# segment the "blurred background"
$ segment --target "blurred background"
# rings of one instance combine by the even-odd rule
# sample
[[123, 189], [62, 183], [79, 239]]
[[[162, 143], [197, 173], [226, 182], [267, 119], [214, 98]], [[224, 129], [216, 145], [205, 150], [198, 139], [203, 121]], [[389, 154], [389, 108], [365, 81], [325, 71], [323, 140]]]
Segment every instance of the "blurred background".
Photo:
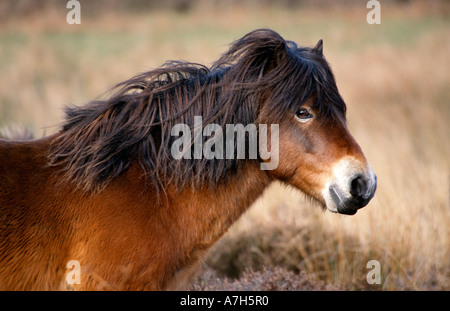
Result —
[[[66, 22], [67, 10], [65, 0], [42, 0], [38, 1], [2, 0], [0, 4], [0, 129], [25, 127], [38, 138], [56, 132], [63, 117], [62, 110], [65, 105], [81, 105], [100, 96], [117, 83], [139, 73], [159, 66], [167, 60], [185, 60], [210, 65], [227, 49], [230, 43], [256, 28], [271, 28], [302, 46], [314, 46], [319, 39], [324, 39], [324, 53], [333, 68], [339, 89], [348, 107], [348, 127], [361, 146], [378, 177], [378, 191], [370, 204], [353, 216], [344, 216], [322, 211], [296, 191], [275, 182], [207, 255], [203, 272], [192, 285], [191, 289], [279, 289], [450, 290], [450, 126], [450, 1], [381, 1], [381, 25], [367, 24], [367, 1], [296, 0], [266, 1], [187, 0], [151, 1], [135, 0], [81, 1], [81, 25], [70, 25]], [[367, 284], [368, 260], [380, 262], [381, 284]]]

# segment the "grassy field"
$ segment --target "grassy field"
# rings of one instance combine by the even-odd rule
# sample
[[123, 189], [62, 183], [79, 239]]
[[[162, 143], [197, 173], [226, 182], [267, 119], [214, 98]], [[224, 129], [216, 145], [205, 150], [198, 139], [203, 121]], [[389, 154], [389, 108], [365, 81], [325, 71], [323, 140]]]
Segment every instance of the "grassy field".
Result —
[[[361, 146], [378, 177], [378, 193], [368, 206], [352, 217], [325, 212], [308, 202], [301, 193], [275, 183], [265, 194], [229, 231], [205, 259], [205, 271], [193, 285], [193, 289], [356, 289], [379, 290], [450, 290], [450, 89], [449, 51], [450, 17], [448, 6], [443, 8], [415, 2], [401, 5], [382, 5], [381, 25], [367, 25], [365, 3], [344, 8], [335, 6], [328, 8], [296, 8], [209, 5], [183, 12], [148, 10], [133, 14], [110, 10], [96, 14], [82, 11], [82, 25], [67, 25], [65, 6], [3, 20], [0, 25], [0, 127], [22, 123], [39, 137], [55, 132], [62, 119], [62, 109], [65, 105], [85, 103], [101, 95], [115, 84], [145, 70], [159, 66], [168, 59], [180, 59], [210, 64], [226, 50], [229, 43], [256, 28], [266, 27], [276, 30], [284, 37], [310, 47], [320, 39], [324, 39], [324, 52], [334, 71], [341, 93], [347, 104], [349, 128]], [[366, 280], [368, 260], [379, 260], [381, 270], [381, 284], [369, 285]]]

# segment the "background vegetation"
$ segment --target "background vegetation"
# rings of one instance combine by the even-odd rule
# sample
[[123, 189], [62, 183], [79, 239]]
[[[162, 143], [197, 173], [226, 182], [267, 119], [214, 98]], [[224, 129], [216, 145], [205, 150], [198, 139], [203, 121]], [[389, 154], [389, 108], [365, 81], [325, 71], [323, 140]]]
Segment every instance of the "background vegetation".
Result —
[[[62, 119], [62, 109], [65, 105], [82, 104], [101, 95], [115, 84], [143, 71], [159, 66], [168, 59], [182, 59], [211, 65], [231, 42], [257, 27], [273, 28], [286, 38], [311, 47], [320, 39], [324, 39], [324, 53], [332, 66], [342, 95], [347, 102], [349, 128], [362, 147], [378, 177], [379, 184], [376, 196], [368, 206], [351, 217], [324, 212], [295, 190], [276, 184], [235, 224], [205, 259], [205, 269], [191, 289], [280, 289], [449, 290], [450, 210], [449, 200], [450, 166], [450, 72], [448, 67], [450, 51], [450, 14], [448, 1], [381, 1], [381, 25], [366, 24], [366, 1], [280, 1], [275, 5], [268, 1], [168, 1], [164, 6], [155, 1], [81, 1], [81, 25], [67, 25], [65, 1], [2, 1], [0, 5], [0, 126], [25, 125], [38, 137], [54, 133]], [[381, 262], [381, 285], [368, 285], [366, 263], [372, 259]]]

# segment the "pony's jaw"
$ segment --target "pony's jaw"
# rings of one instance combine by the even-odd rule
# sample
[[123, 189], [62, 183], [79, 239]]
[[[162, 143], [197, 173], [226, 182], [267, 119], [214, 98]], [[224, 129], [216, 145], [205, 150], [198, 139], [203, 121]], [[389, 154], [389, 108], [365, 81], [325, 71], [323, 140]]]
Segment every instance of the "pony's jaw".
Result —
[[331, 178], [328, 179], [322, 191], [322, 195], [327, 209], [333, 212], [350, 215], [356, 214], [357, 210], [367, 205], [374, 195], [377, 187], [377, 178], [369, 164], [361, 162], [352, 157], [345, 157], [333, 166]]

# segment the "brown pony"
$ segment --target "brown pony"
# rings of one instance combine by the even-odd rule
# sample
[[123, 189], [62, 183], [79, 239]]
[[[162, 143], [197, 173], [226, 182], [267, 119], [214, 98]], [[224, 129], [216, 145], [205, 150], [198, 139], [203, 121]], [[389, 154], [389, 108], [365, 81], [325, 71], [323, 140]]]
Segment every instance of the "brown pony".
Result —
[[[345, 120], [346, 106], [339, 93], [332, 72], [322, 53], [322, 40], [314, 48], [300, 47], [270, 30], [255, 30], [233, 43], [230, 49], [210, 68], [187, 62], [172, 62], [119, 84], [109, 98], [66, 110], [66, 119], [60, 131], [52, 136], [30, 141], [0, 141], [0, 290], [104, 289], [153, 290], [183, 288], [206, 252], [262, 193], [272, 181], [278, 180], [296, 187], [323, 206], [334, 212], [353, 214], [373, 197], [376, 187], [376, 177], [357, 143], [348, 131]], [[202, 116], [204, 128], [209, 124], [216, 124], [224, 128], [228, 124], [279, 125], [279, 163], [274, 170], [262, 170], [260, 164], [267, 160], [260, 156], [231, 157], [210, 159], [190, 157], [175, 159], [170, 151], [175, 139], [171, 131], [176, 124], [185, 124], [192, 128], [195, 116]], [[67, 263], [74, 260], [79, 264], [79, 282], [72, 283], [65, 277], [75, 270]]]

